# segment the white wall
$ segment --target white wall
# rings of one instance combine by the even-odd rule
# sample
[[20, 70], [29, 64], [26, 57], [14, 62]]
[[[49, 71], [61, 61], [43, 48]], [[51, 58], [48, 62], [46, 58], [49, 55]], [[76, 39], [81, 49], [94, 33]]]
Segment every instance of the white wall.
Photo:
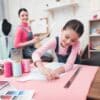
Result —
[[[45, 16], [43, 17], [47, 16], [45, 13], [44, 11], [43, 13], [41, 1], [43, 0], [9, 0], [9, 18], [12, 23], [17, 24], [18, 24], [19, 20], [18, 19], [18, 11], [20, 8], [24, 8], [23, 7], [28, 9], [29, 13], [30, 17], [29, 15], [30, 19], [34, 19], [38, 18], [42, 16]], [[46, 0], [42, 1], [44, 2]]]
[[0, 0], [0, 19], [1, 21], [4, 16], [4, 9], [3, 11], [4, 7], [3, 0]]
[[[49, 30], [52, 35], [53, 36], [57, 35], [61, 29], [65, 22], [67, 22], [69, 19], [76, 18], [80, 20], [84, 23], [85, 27], [85, 31], [83, 37], [81, 39], [82, 44], [82, 48], [84, 48], [88, 43], [88, 21], [90, 17], [89, 14], [90, 16], [90, 10], [95, 10], [99, 9], [98, 3], [100, 4], [99, 2], [100, 0], [81, 0], [77, 0], [79, 3], [79, 7], [75, 10], [74, 8], [70, 7], [65, 7], [61, 9], [57, 9], [52, 13], [48, 12], [44, 10], [44, 6], [48, 3], [48, 4], [52, 3], [50, 4], [54, 3], [55, 0], [9, 0], [8, 5], [9, 5], [8, 7], [9, 15], [9, 19], [13, 25], [14, 27], [14, 31], [15, 29], [15, 28], [19, 21], [18, 16], [18, 9], [22, 7], [24, 7], [28, 9], [30, 14], [30, 19], [34, 19], [42, 17], [46, 17], [46, 15], [49, 19]], [[94, 1], [95, 1], [95, 7], [96, 8], [92, 9], [93, 7]], [[64, 0], [65, 2], [70, 1], [68, 0]]]

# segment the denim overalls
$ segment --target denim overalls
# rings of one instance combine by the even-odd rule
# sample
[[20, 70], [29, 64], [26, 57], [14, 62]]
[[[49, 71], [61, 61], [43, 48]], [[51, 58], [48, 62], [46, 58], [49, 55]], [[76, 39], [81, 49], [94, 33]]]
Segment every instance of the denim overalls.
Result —
[[[65, 63], [66, 63], [67, 59], [69, 56], [71, 52], [72, 48], [72, 46], [69, 46], [69, 47], [66, 52], [66, 55], [62, 55], [58, 54], [59, 46], [59, 37], [56, 37], [56, 47], [55, 51], [58, 61], [58, 62]], [[78, 54], [75, 62], [75, 64], [79, 64], [80, 62], [80, 58]]]
[[[33, 51], [37, 49], [34, 47], [34, 44], [29, 44], [31, 45], [28, 45], [24, 47], [23, 48], [23, 58], [31, 58], [32, 56]], [[32, 40], [33, 39], [33, 35], [32, 32], [28, 32], [23, 26], [21, 26], [24, 31], [27, 32], [28, 36], [27, 39], [28, 37], [28, 41]]]

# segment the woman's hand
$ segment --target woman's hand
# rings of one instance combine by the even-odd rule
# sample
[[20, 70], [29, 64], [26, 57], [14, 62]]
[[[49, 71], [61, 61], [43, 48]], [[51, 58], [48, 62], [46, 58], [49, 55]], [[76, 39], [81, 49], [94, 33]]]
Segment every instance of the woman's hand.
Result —
[[33, 43], [36, 43], [40, 41], [40, 40], [39, 36], [36, 36], [32, 39]]

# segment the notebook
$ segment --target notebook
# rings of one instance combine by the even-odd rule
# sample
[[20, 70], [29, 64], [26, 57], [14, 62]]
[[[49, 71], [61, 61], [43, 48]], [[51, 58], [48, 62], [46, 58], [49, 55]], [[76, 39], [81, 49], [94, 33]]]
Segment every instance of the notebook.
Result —
[[7, 81], [0, 81], [0, 90], [5, 87], [9, 85], [9, 82]]

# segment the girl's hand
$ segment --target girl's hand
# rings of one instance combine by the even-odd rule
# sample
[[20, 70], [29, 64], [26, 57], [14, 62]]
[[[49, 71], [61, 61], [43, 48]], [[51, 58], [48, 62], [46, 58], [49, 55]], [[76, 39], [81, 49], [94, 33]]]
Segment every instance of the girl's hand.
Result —
[[58, 79], [59, 78], [57, 74], [52, 71], [51, 69], [45, 67], [42, 69], [42, 73], [46, 76], [47, 80], [51, 80]]
[[65, 72], [65, 71], [64, 67], [59, 67], [61, 68], [58, 68], [51, 72], [53, 79], [58, 79], [60, 74]]
[[52, 70], [47, 68], [43, 68], [43, 74], [46, 76], [47, 80], [53, 80], [54, 78], [51, 73], [52, 71]]
[[54, 71], [53, 71], [50, 69], [45, 67], [41, 61], [37, 61], [36, 63], [35, 61], [36, 66], [39, 68], [40, 72], [46, 76], [47, 80], [52, 80], [60, 78], [59, 77], [57, 73], [56, 74], [56, 70]]
[[59, 74], [55, 71], [57, 70], [55, 70], [51, 72], [51, 74], [54, 80], [55, 79], [59, 79]]
[[46, 76], [47, 80], [52, 80], [59, 79], [59, 76], [56, 70], [52, 71], [51, 69], [45, 67], [45, 69], [44, 67], [42, 71], [45, 76]]
[[41, 61], [37, 61], [36, 63], [35, 61], [35, 64], [38, 68], [42, 74], [46, 76], [47, 80], [52, 80], [53, 78], [51, 74], [51, 72], [52, 70], [48, 68], [45, 67]]

